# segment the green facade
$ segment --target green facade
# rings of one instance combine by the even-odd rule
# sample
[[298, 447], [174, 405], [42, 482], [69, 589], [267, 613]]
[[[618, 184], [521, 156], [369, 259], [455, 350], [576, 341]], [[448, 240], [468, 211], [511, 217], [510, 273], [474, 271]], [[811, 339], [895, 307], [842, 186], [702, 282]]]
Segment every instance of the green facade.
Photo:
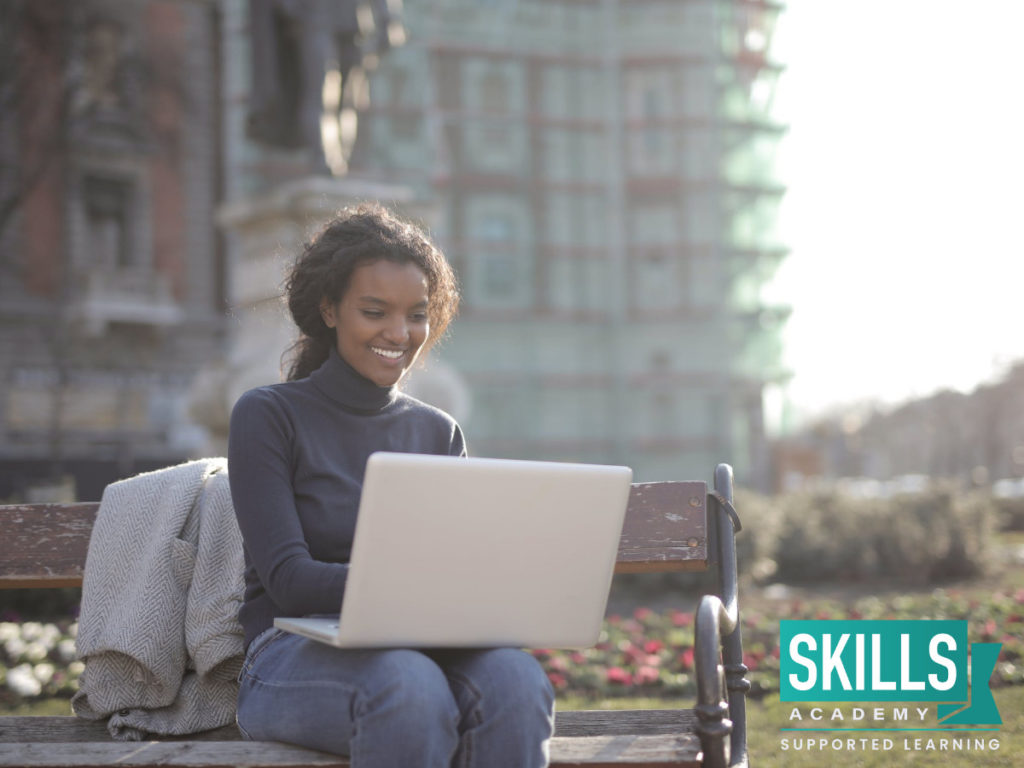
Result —
[[464, 309], [440, 355], [464, 377], [472, 393], [472, 412], [466, 427], [475, 455], [628, 463], [640, 480], [707, 476], [716, 461], [732, 462], [741, 481], [763, 486], [768, 468], [761, 401], [764, 386], [784, 378], [779, 337], [786, 309], [763, 306], [761, 291], [786, 252], [774, 228], [782, 189], [773, 174], [773, 157], [783, 129], [771, 119], [772, 96], [781, 68], [770, 59], [770, 40], [780, 4], [715, 0], [442, 0], [438, 2], [406, 1], [403, 18], [408, 41], [385, 56], [371, 76], [370, 106], [360, 118], [359, 173], [413, 185], [418, 196], [439, 206], [435, 234], [456, 266], [464, 291]]

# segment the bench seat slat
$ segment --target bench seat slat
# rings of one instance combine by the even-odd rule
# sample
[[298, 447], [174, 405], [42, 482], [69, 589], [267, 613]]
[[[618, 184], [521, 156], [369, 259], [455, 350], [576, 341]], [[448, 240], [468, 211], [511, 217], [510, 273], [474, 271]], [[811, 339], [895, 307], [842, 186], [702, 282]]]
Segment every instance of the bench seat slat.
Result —
[[[664, 710], [596, 710], [560, 711], [556, 713], [555, 735], [567, 737], [601, 735], [660, 735], [693, 732], [698, 721], [692, 709], [668, 709]], [[105, 721], [94, 721], [72, 716], [33, 717], [27, 716], [0, 716], [0, 744], [32, 741], [58, 743], [100, 741], [110, 741]], [[233, 741], [242, 739], [235, 725], [231, 725], [181, 738], [192, 741]]]
[[[114, 766], [121, 768], [147, 768], [155, 765], [185, 768], [233, 768], [237, 766], [256, 765], [268, 768], [349, 768], [349, 762], [334, 755], [281, 744], [262, 742], [168, 741], [162, 742], [11, 743], [0, 745], [0, 768], [96, 768]], [[586, 766], [590, 768], [619, 768], [630, 765], [646, 768], [695, 768], [701, 764], [699, 742], [695, 736], [646, 735], [611, 735], [580, 737], [554, 737], [551, 742], [551, 767]]]
[[671, 709], [655, 710], [587, 710], [556, 712], [555, 736], [578, 736], [609, 735], [656, 735], [694, 733], [698, 722], [694, 709]]
[[[95, 501], [72, 504], [39, 504], [0, 506], [0, 541], [4, 542], [0, 557], [0, 588], [38, 588], [80, 586], [92, 527], [99, 506]], [[617, 558], [616, 573], [703, 570], [707, 567], [706, 511], [706, 485], [700, 482], [633, 483]]]
[[[0, 767], [29, 766], [36, 768], [85, 768], [103, 765], [133, 766], [160, 765], [213, 767], [222, 765], [301, 766], [348, 766], [346, 761], [322, 753], [274, 743], [241, 742], [236, 727], [230, 726], [201, 734], [155, 742], [115, 742], [108, 737], [104, 723], [67, 716], [63, 717], [0, 717]], [[625, 711], [560, 711], [556, 716], [556, 735], [551, 744], [552, 766], [582, 765], [591, 768], [632, 765], [654, 768], [658, 766], [698, 766], [701, 746], [693, 730], [697, 720], [692, 710], [633, 710]]]

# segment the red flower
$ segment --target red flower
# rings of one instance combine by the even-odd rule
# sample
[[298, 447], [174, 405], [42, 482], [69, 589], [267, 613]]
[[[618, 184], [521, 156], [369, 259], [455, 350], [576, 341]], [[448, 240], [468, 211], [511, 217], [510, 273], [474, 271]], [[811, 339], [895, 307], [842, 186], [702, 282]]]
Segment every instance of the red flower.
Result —
[[633, 665], [637, 663], [643, 654], [641, 649], [626, 640], [619, 644], [619, 649], [623, 654], [623, 659], [626, 664]]
[[627, 619], [622, 624], [622, 628], [631, 635], [642, 635], [644, 630], [642, 625], [637, 621], [633, 619]]
[[637, 685], [645, 685], [657, 683], [659, 678], [659, 672], [657, 668], [650, 666], [642, 666], [637, 670], [634, 681]]
[[693, 647], [687, 648], [679, 655], [678, 660], [683, 669], [692, 670], [694, 665], [694, 651]]
[[673, 610], [671, 614], [671, 620], [673, 625], [677, 627], [682, 627], [691, 625], [693, 622], [693, 614], [677, 610]]
[[658, 640], [649, 640], [644, 645], [644, 651], [648, 654], [656, 654], [664, 648], [664, 644]]
[[640, 607], [635, 610], [633, 615], [635, 619], [642, 622], [649, 618], [654, 612], [650, 608], [644, 607]]
[[558, 672], [563, 672], [567, 670], [568, 666], [566, 659], [562, 656], [554, 656], [547, 661], [547, 669]]
[[606, 678], [609, 683], [627, 686], [632, 684], [632, 676], [624, 669], [620, 667], [610, 667], [606, 673]]
[[558, 690], [564, 689], [568, 687], [568, 682], [564, 675], [557, 672], [548, 672], [548, 678], [554, 688]]

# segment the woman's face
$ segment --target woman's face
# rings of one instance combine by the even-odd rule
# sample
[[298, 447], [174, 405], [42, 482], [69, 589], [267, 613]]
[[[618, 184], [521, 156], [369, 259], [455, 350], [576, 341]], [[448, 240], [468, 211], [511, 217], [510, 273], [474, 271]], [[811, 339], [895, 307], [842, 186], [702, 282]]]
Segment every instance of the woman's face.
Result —
[[332, 305], [326, 299], [320, 308], [325, 323], [336, 330], [338, 354], [356, 371], [379, 386], [386, 387], [396, 384], [412, 366], [429, 333], [428, 304], [428, 279], [424, 272], [413, 263], [398, 264], [387, 260], [378, 260], [358, 267], [353, 271], [346, 291], [339, 302]]

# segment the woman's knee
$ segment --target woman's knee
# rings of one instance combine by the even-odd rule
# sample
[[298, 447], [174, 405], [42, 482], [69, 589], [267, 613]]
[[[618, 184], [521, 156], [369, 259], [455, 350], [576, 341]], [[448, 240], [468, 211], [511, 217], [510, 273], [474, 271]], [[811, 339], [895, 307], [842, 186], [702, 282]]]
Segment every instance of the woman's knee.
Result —
[[498, 649], [485, 651], [457, 653], [439, 660], [446, 670], [461, 711], [459, 765], [499, 768], [531, 768], [548, 764], [547, 750], [553, 727], [554, 694], [546, 675], [535, 659], [525, 652], [511, 649]]
[[360, 675], [361, 704], [364, 709], [380, 709], [385, 708], [405, 711], [413, 718], [429, 713], [432, 718], [442, 714], [457, 719], [457, 709], [444, 673], [435, 662], [420, 652], [402, 649], [372, 652]]
[[[455, 740], [459, 712], [444, 674], [432, 660], [415, 651], [341, 651], [325, 646], [312, 648], [299, 645], [277, 663], [260, 663], [256, 674], [244, 675], [239, 697], [238, 724], [245, 734], [255, 738], [287, 741], [342, 754], [350, 754], [351, 740], [361, 732], [364, 749], [379, 750], [399, 733], [412, 750], [426, 746], [446, 751]], [[260, 662], [270, 661], [265, 654]]]
[[[489, 713], [494, 713], [498, 710], [509, 713], [537, 711], [549, 712], [553, 709], [554, 692], [542, 667], [530, 654], [516, 649], [495, 649], [464, 654], [457, 662], [446, 667], [446, 671], [455, 682], [455, 690], [459, 692], [460, 704], [464, 710], [467, 704], [474, 704]], [[477, 699], [470, 703], [467, 698]]]
[[529, 654], [521, 650], [508, 648], [485, 651], [481, 653], [479, 664], [487, 672], [481, 677], [490, 683], [496, 690], [521, 701], [553, 700], [554, 696], [552, 687], [541, 665]]

